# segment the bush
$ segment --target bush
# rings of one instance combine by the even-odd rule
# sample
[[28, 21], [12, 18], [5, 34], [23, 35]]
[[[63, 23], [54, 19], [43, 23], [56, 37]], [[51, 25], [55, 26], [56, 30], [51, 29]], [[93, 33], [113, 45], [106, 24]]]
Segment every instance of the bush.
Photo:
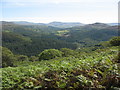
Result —
[[67, 48], [62, 48], [59, 50], [63, 52], [63, 56], [67, 57], [68, 56], [72, 55], [73, 56], [77, 54], [75, 51]]
[[2, 67], [13, 66], [14, 66], [14, 62], [16, 59], [14, 55], [8, 48], [2, 47], [0, 47], [1, 48], [2, 48]]
[[117, 63], [120, 63], [120, 52], [118, 52], [118, 54], [114, 57], [114, 61]]
[[110, 41], [102, 41], [104, 42], [100, 42], [99, 45], [102, 47], [106, 47], [104, 48], [109, 47], [112, 45], [108, 42]]
[[39, 60], [47, 60], [52, 59], [57, 57], [61, 57], [62, 56], [62, 52], [56, 49], [48, 49], [46, 50], [45, 50], [39, 54]]
[[31, 56], [29, 59], [29, 61], [35, 62], [33, 61], [38, 61], [38, 57], [34, 56]]
[[16, 56], [18, 61], [28, 61], [28, 56], [24, 55], [18, 55]]
[[120, 44], [120, 36], [116, 37], [115, 37], [110, 40], [110, 44], [113, 46], [119, 46]]

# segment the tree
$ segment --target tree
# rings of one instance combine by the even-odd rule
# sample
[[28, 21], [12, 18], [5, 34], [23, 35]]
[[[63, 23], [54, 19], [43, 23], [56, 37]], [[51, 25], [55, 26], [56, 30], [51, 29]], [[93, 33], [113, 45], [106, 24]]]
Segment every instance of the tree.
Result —
[[52, 59], [57, 57], [61, 57], [62, 56], [62, 52], [56, 49], [48, 49], [46, 50], [45, 50], [39, 54], [39, 60], [47, 60]]
[[[110, 47], [112, 45], [108, 42], [110, 41], [102, 41], [104, 42], [100, 42], [98, 45], [103, 48], [103, 47], [107, 48], [105, 47]], [[96, 46], [96, 45], [95, 44], [95, 46]]]
[[14, 66], [14, 62], [16, 59], [14, 55], [8, 48], [2, 47], [0, 47], [1, 48], [2, 48], [2, 67], [13, 66]]
[[18, 55], [16, 56], [18, 61], [28, 61], [28, 56], [24, 55]]
[[119, 46], [120, 44], [120, 36], [116, 37], [114, 37], [110, 40], [110, 44], [113, 46]]
[[31, 56], [29, 59], [29, 61], [33, 61], [31, 62], [35, 61], [38, 61], [39, 58], [35, 56]]
[[63, 52], [63, 56], [65, 56], [66, 57], [71, 55], [74, 56], [76, 52], [73, 50], [66, 48], [62, 48], [59, 50]]

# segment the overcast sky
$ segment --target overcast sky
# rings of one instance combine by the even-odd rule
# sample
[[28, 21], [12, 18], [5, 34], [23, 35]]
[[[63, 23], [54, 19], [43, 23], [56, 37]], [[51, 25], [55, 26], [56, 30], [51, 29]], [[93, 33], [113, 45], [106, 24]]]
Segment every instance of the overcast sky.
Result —
[[90, 23], [100, 22], [105, 23], [111, 23], [118, 22], [118, 1], [120, 0], [3, 0], [0, 2], [2, 5], [2, 17], [0, 18], [1, 20], [10, 21], [25, 21], [41, 23], [46, 23], [54, 21], [69, 22], [73, 22]]

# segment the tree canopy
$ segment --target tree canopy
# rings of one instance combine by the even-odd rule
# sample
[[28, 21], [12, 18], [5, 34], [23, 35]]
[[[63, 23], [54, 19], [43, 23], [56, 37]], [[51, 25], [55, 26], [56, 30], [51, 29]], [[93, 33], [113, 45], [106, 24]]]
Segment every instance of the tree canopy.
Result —
[[119, 46], [120, 44], [120, 36], [116, 37], [118, 36], [114, 37], [110, 40], [110, 44], [113, 46]]
[[7, 48], [4, 47], [0, 47], [1, 48], [2, 48], [2, 67], [13, 66], [14, 66], [13, 62], [17, 59], [15, 58], [13, 53]]
[[56, 49], [49, 49], [45, 50], [39, 54], [39, 59], [42, 60], [47, 60], [52, 59], [57, 57], [61, 57], [62, 56], [62, 52]]

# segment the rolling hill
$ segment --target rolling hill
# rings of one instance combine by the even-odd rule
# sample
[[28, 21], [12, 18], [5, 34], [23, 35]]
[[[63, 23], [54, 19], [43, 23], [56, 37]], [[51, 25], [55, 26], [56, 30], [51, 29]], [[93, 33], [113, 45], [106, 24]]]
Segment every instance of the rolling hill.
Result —
[[[110, 26], [106, 24], [102, 23], [98, 23], [90, 24], [82, 26], [77, 26], [69, 28], [60, 28], [51, 26], [41, 25], [26, 25], [14, 24], [14, 22], [5, 22], [5, 20], [2, 24], [3, 34], [3, 46], [7, 47], [8, 48], [14, 52], [14, 53], [19, 54], [32, 55], [36, 55], [39, 51], [43, 51], [45, 49], [55, 48], [57, 49], [64, 48], [68, 48], [75, 49], [79, 47], [79, 48], [84, 47], [90, 47], [99, 44], [100, 42], [109, 40], [111, 37], [119, 35], [118, 34], [118, 27], [116, 26]], [[57, 23], [60, 24], [62, 23]], [[30, 48], [32, 49], [29, 49]]]

